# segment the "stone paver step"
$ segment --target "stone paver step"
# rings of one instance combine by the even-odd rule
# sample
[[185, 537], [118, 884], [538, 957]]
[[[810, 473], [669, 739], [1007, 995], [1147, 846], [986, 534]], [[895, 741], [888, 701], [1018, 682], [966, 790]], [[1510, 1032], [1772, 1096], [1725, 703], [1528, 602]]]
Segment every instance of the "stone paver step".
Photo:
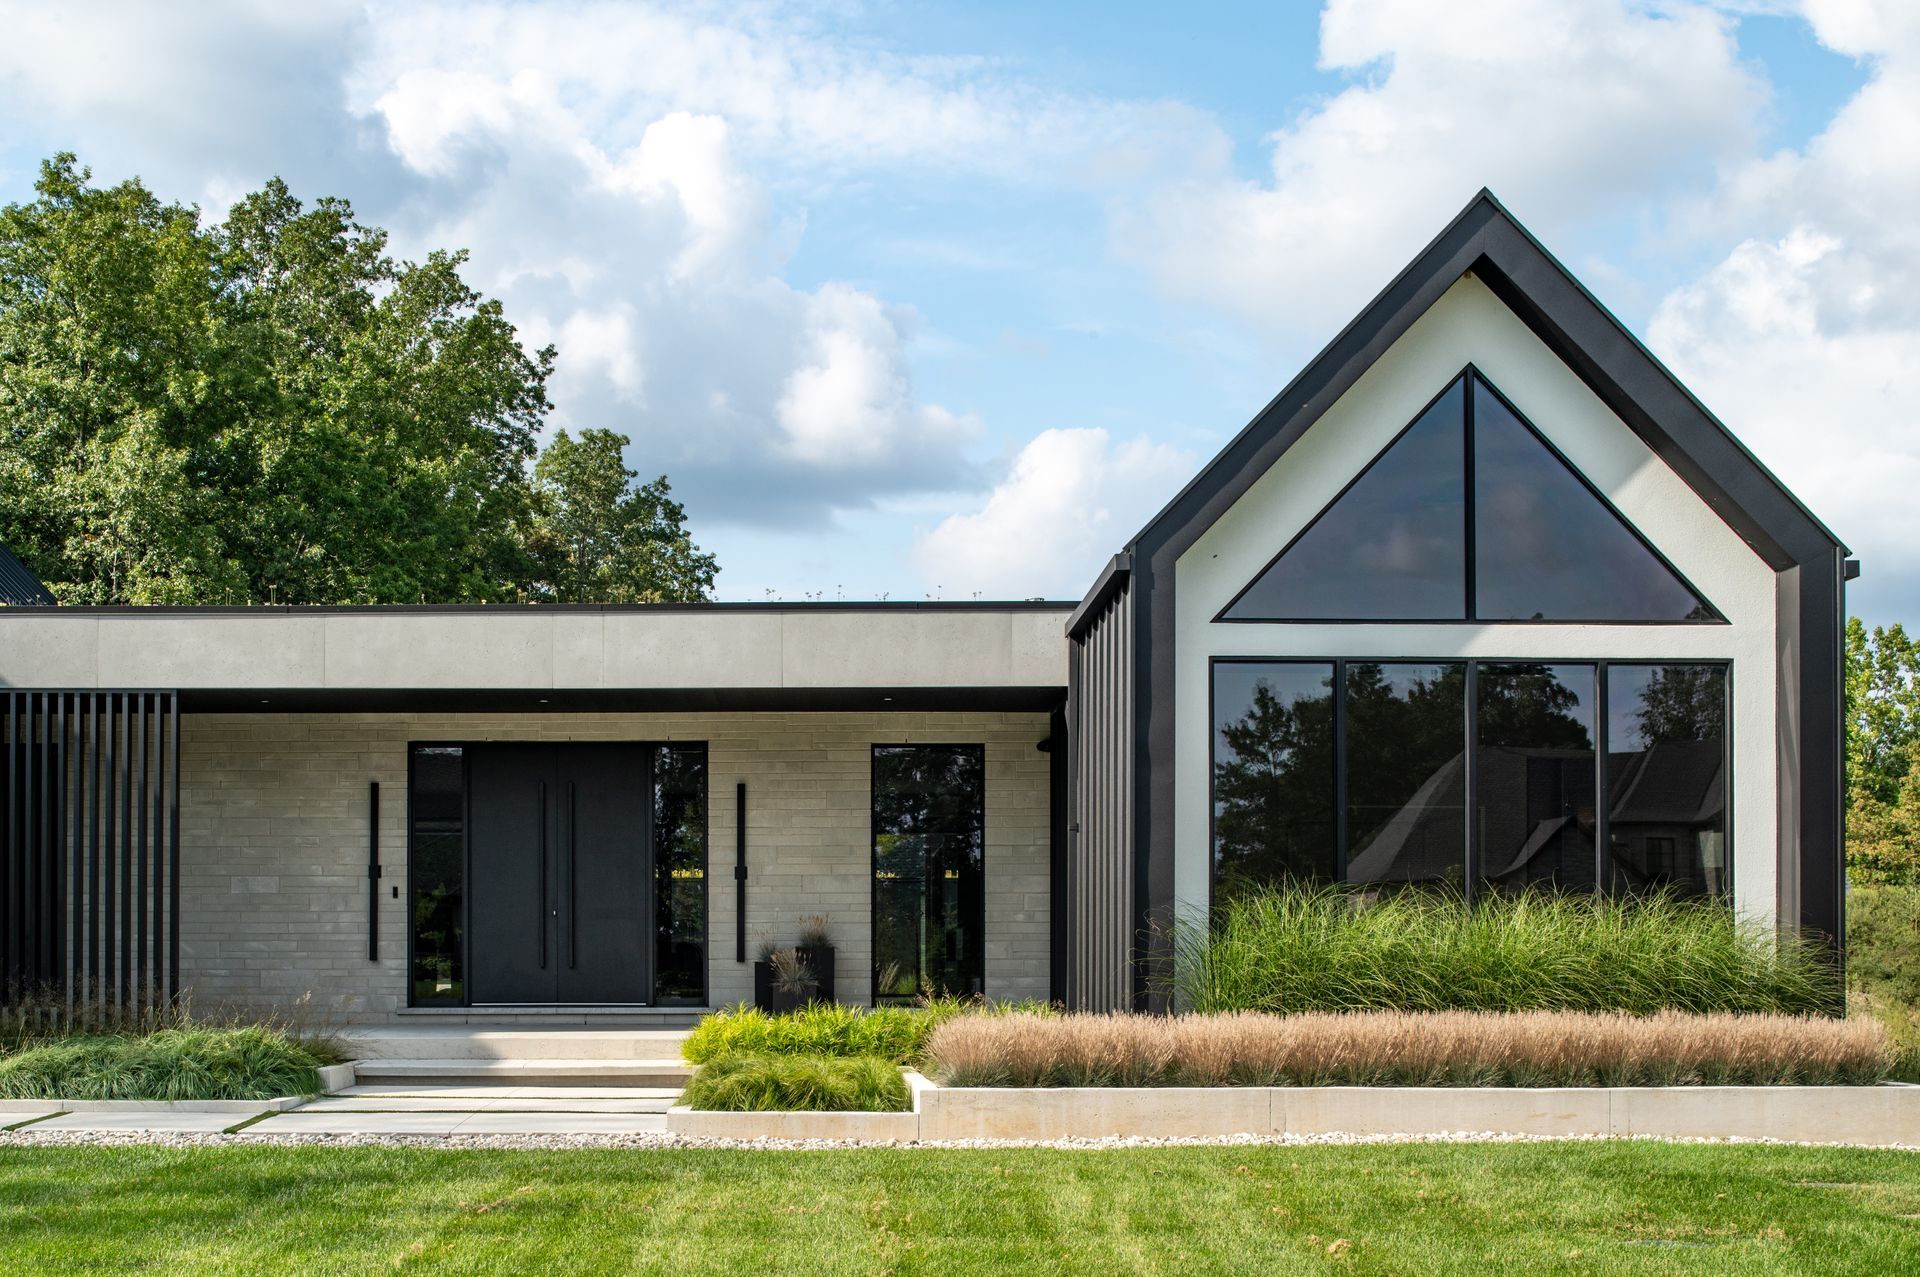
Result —
[[362, 1083], [399, 1083], [466, 1082], [505, 1085], [545, 1083], [578, 1086], [681, 1088], [692, 1075], [692, 1069], [679, 1058], [575, 1059], [548, 1058], [503, 1060], [458, 1058], [363, 1059], [356, 1064], [357, 1080]]
[[508, 1029], [455, 1026], [384, 1026], [346, 1030], [341, 1036], [342, 1048], [357, 1059], [460, 1059], [529, 1060], [538, 1059], [591, 1060], [677, 1059], [688, 1034], [685, 1030], [569, 1028], [543, 1029]]
[[348, 1135], [501, 1135], [652, 1134], [666, 1132], [665, 1113], [603, 1113], [501, 1111], [464, 1112], [350, 1112], [303, 1109], [274, 1115], [248, 1127], [239, 1136], [260, 1138], [305, 1134]]

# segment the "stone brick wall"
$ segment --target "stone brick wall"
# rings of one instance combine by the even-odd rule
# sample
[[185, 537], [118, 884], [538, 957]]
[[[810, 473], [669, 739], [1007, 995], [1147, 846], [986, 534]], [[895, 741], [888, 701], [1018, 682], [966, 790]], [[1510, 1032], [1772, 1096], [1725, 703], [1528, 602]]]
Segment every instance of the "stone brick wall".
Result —
[[[816, 913], [829, 917], [836, 941], [838, 993], [847, 1002], [870, 998], [870, 746], [879, 743], [980, 743], [986, 746], [986, 990], [995, 998], [1044, 998], [1048, 991], [1048, 756], [1034, 747], [1048, 732], [1046, 715], [1006, 713], [780, 713], [688, 714], [283, 714], [187, 715], [182, 720], [182, 978], [200, 1005], [274, 1005], [310, 994], [315, 1005], [358, 1020], [388, 1019], [406, 1000], [406, 755], [409, 741], [564, 740], [707, 741], [709, 748], [709, 989], [715, 1006], [751, 997], [751, 967], [733, 962], [735, 784], [748, 785], [748, 957], [759, 938], [790, 944], [799, 918]], [[369, 781], [381, 784], [380, 962], [367, 961], [367, 829]]]

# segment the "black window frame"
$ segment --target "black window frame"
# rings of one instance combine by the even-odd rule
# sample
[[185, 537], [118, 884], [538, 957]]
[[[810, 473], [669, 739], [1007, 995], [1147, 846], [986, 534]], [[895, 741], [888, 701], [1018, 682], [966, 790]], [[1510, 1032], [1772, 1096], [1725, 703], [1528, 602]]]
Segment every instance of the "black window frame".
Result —
[[[1239, 625], [1294, 624], [1360, 625], [1401, 624], [1507, 626], [1705, 626], [1730, 624], [1722, 610], [1623, 514], [1579, 467], [1471, 361], [1434, 395], [1259, 569], [1212, 618], [1213, 623]], [[1539, 443], [1579, 481], [1589, 494], [1712, 614], [1704, 617], [1659, 620], [1617, 619], [1479, 617], [1478, 610], [1477, 519], [1475, 449], [1475, 390], [1481, 386], [1494, 396]], [[1454, 617], [1233, 616], [1229, 615], [1266, 575], [1456, 386], [1464, 386], [1463, 401], [1464, 492], [1462, 529], [1464, 570], [1462, 615]]]
[[[415, 739], [406, 742], [407, 770], [406, 801], [406, 1007], [444, 1009], [473, 1007], [467, 973], [471, 971], [471, 898], [469, 888], [472, 878], [471, 749], [479, 745], [500, 743], [499, 739]], [[461, 830], [462, 924], [460, 955], [462, 970], [462, 999], [458, 1002], [421, 1002], [416, 999], [414, 974], [418, 858], [414, 846], [415, 759], [422, 749], [461, 749], [462, 826]], [[711, 742], [656, 739], [604, 742], [634, 746], [650, 751], [659, 749], [698, 750], [703, 760], [703, 853], [706, 862], [703, 870], [700, 907], [703, 929], [703, 952], [711, 938], [712, 825]], [[653, 839], [659, 813], [651, 809], [655, 789], [652, 759], [649, 752], [647, 786], [649, 797], [649, 846]], [[712, 955], [704, 951], [701, 972], [703, 1006], [710, 1006]], [[658, 960], [655, 956], [655, 984], [645, 1005], [681, 1007], [694, 1004], [662, 1003], [658, 1000]], [[651, 942], [658, 935], [658, 898], [654, 900], [655, 916], [642, 921]], [[572, 741], [532, 739], [527, 744], [566, 744]]]
[[941, 749], [971, 752], [979, 758], [980, 784], [978, 807], [981, 835], [981, 857], [980, 930], [981, 934], [980, 997], [990, 997], [987, 969], [986, 927], [988, 914], [987, 904], [988, 802], [987, 746], [983, 742], [911, 741], [872, 742], [869, 747], [868, 792], [869, 825], [867, 878], [869, 883], [868, 954], [869, 1006], [880, 1007], [875, 977], [878, 970], [878, 947], [879, 895], [876, 854], [879, 829], [876, 779], [879, 753], [882, 749]]
[[[1340, 873], [1335, 885], [1348, 889], [1349, 829], [1344, 806], [1348, 780], [1346, 688], [1347, 667], [1351, 664], [1465, 666], [1465, 703], [1461, 736], [1465, 753], [1464, 802], [1463, 892], [1470, 905], [1485, 893], [1480, 878], [1482, 859], [1478, 833], [1478, 677], [1482, 666], [1541, 665], [1588, 666], [1594, 669], [1595, 701], [1595, 896], [1607, 892], [1604, 870], [1609, 831], [1606, 790], [1610, 704], [1607, 670], [1616, 666], [1688, 666], [1720, 669], [1724, 682], [1724, 839], [1725, 881], [1720, 895], [1703, 897], [1731, 907], [1737, 896], [1733, 749], [1735, 741], [1735, 661], [1731, 658], [1524, 656], [1476, 657], [1401, 655], [1386, 656], [1272, 655], [1209, 655], [1207, 671], [1207, 808], [1208, 912], [1216, 905], [1217, 809], [1215, 754], [1218, 739], [1215, 668], [1225, 664], [1332, 666], [1334, 756], [1332, 803], [1336, 819], [1334, 857]], [[1393, 884], [1357, 884], [1370, 889]]]

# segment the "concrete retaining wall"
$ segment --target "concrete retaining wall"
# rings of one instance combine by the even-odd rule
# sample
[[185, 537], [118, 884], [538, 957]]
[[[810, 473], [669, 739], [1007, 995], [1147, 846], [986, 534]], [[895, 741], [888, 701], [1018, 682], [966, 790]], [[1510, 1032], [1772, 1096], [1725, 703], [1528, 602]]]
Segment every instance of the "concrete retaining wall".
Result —
[[743, 1139], [821, 1139], [896, 1142], [1129, 1138], [1196, 1139], [1254, 1136], [1345, 1134], [1366, 1136], [1487, 1134], [1559, 1137], [1632, 1137], [1758, 1139], [1823, 1144], [1920, 1146], [1920, 1087], [1424, 1088], [1348, 1087], [1250, 1088], [944, 1088], [910, 1072], [914, 1111], [905, 1114], [711, 1113], [676, 1107], [668, 1115], [669, 1130], [689, 1135]]

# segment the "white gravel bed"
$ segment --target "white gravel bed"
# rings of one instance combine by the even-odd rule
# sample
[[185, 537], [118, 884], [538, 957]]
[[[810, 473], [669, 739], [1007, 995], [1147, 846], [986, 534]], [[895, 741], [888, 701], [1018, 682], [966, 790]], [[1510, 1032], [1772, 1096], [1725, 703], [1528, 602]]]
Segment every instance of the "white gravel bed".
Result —
[[[1317, 1134], [1204, 1138], [1111, 1137], [1102, 1139], [933, 1141], [913, 1144], [823, 1140], [747, 1140], [688, 1137], [669, 1133], [436, 1135], [269, 1132], [236, 1134], [132, 1131], [36, 1131], [30, 1128], [0, 1134], [0, 1148], [152, 1145], [173, 1148], [261, 1145], [349, 1147], [405, 1147], [504, 1150], [625, 1149], [714, 1149], [780, 1151], [818, 1151], [854, 1148], [922, 1148], [973, 1149], [1046, 1148], [1090, 1151], [1174, 1147], [1290, 1147], [1324, 1145], [1587, 1143], [1610, 1141], [1682, 1144], [1747, 1144], [1816, 1147], [1833, 1146], [1748, 1138], [1668, 1138], [1648, 1136], [1617, 1137], [1600, 1135], [1545, 1136], [1482, 1132], [1406, 1135]], [[1911, 1145], [1883, 1145], [1874, 1147], [1913, 1150]]]

